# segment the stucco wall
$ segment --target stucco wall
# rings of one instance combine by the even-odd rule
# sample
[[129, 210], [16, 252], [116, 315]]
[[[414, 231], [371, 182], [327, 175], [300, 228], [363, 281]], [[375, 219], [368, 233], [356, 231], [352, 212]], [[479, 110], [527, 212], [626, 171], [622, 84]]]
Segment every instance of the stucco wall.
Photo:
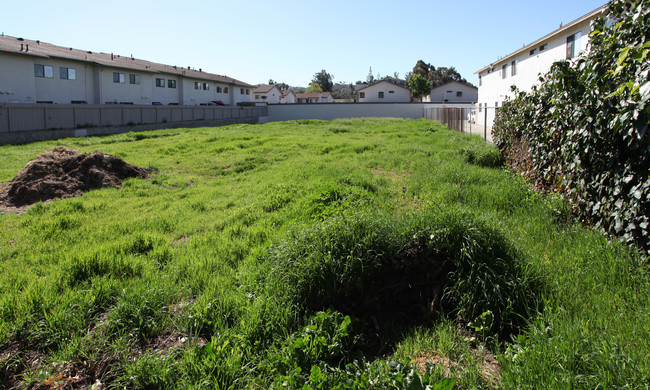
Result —
[[[410, 91], [406, 89], [387, 82], [381, 82], [358, 91], [365, 94], [364, 98], [359, 97], [359, 102], [363, 103], [370, 102], [386, 103], [399, 102], [410, 102]], [[383, 98], [379, 98], [379, 92], [383, 92]]]
[[[566, 59], [566, 41], [568, 36], [580, 33], [580, 37], [575, 43], [576, 53], [586, 50], [590, 28], [590, 21], [586, 20], [538, 45], [533, 48], [529, 48], [514, 57], [495, 62], [492, 68], [479, 74], [480, 78], [478, 102], [494, 108], [496, 102], [500, 106], [505, 99], [512, 96], [511, 86], [515, 85], [520, 91], [530, 91], [533, 85], [539, 84], [539, 76], [548, 72], [554, 62]], [[516, 60], [516, 75], [512, 75], [512, 60]], [[503, 65], [507, 65], [505, 79], [503, 75]], [[540, 46], [544, 44], [548, 46], [540, 52]], [[532, 49], [536, 50], [534, 55], [529, 54]]]
[[[478, 89], [474, 88], [465, 84], [457, 82], [451, 82], [432, 89], [431, 93], [427, 100], [430, 102], [442, 102], [446, 101], [451, 102], [477, 102], [478, 98]], [[461, 92], [461, 96], [457, 96], [459, 91]]]
[[[394, 103], [390, 104], [376, 103], [326, 103], [322, 104], [290, 104], [268, 105], [268, 117], [259, 119], [263, 122], [268, 122], [309, 119], [331, 120], [345, 118], [382, 117], [391, 117], [415, 119], [424, 117], [424, 109], [430, 107], [443, 107], [441, 105], [422, 103]], [[445, 107], [467, 107], [467, 105], [457, 105], [449, 104]]]

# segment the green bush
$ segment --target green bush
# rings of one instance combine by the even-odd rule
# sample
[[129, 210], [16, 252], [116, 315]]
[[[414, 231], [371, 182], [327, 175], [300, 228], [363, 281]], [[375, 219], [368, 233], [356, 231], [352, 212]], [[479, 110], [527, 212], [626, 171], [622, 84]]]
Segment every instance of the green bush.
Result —
[[[534, 181], [549, 189], [561, 192], [572, 202], [582, 218], [631, 243], [635, 243], [645, 251], [650, 251], [650, 145], [647, 133], [650, 114], [650, 62], [647, 57], [650, 50], [650, 0], [623, 1], [617, 0], [609, 3], [607, 17], [594, 21], [590, 38], [590, 50], [585, 56], [571, 62], [563, 61], [554, 64], [550, 71], [530, 93], [519, 92], [513, 100], [505, 103], [495, 122], [493, 133], [496, 144], [506, 157], [519, 145], [525, 145], [530, 156], [531, 172], [527, 172]], [[613, 20], [614, 25], [608, 26], [607, 20]]]

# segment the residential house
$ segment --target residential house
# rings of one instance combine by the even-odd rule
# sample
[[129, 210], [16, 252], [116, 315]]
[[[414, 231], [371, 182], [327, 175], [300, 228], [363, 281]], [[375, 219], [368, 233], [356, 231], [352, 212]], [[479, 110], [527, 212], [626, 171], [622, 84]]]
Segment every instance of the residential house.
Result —
[[497, 108], [501, 106], [507, 97], [512, 97], [511, 86], [514, 86], [521, 91], [530, 91], [533, 86], [539, 82], [539, 76], [548, 72], [553, 63], [562, 60], [570, 60], [575, 58], [583, 51], [588, 49], [588, 44], [591, 22], [602, 15], [606, 9], [605, 5], [559, 28], [551, 33], [478, 70], [478, 102], [477, 123], [491, 125]]
[[235, 79], [186, 67], [171, 66], [111, 53], [99, 53], [59, 46], [37, 40], [30, 40], [2, 34], [0, 41], [0, 103], [53, 103], [64, 104], [77, 103], [100, 104], [155, 104], [190, 105], [213, 104], [220, 101], [230, 106], [242, 102], [251, 102], [253, 86]]
[[426, 96], [423, 100], [425, 102], [458, 103], [476, 103], [478, 100], [478, 88], [468, 83], [456, 81], [451, 81], [436, 87], [432, 88], [430, 95]]
[[276, 104], [281, 103], [282, 93], [278, 87], [273, 84], [268, 85], [260, 85], [253, 90], [254, 98], [254, 102], [265, 102], [269, 104]]
[[357, 90], [358, 96], [358, 101], [363, 103], [368, 102], [410, 102], [410, 90], [406, 88], [387, 81], [381, 81], [381, 82], [367, 86]]
[[289, 89], [281, 91], [282, 93], [281, 103], [296, 103], [297, 99], [296, 95], [292, 90]]
[[314, 92], [310, 93], [300, 93], [296, 94], [297, 99], [297, 103], [332, 103], [333, 99], [330, 92]]

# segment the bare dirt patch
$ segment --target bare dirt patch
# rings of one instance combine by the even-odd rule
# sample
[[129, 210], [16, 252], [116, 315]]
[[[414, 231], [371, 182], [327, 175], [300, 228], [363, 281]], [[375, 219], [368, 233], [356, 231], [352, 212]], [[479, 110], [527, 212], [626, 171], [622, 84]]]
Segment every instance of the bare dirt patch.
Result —
[[20, 212], [23, 207], [42, 201], [79, 196], [88, 191], [106, 187], [121, 188], [123, 180], [132, 177], [145, 178], [154, 170], [131, 165], [118, 157], [98, 152], [84, 154], [79, 151], [62, 147], [58, 147], [51, 151], [44, 152], [26, 165], [11, 182], [0, 185], [0, 207], [10, 211]]

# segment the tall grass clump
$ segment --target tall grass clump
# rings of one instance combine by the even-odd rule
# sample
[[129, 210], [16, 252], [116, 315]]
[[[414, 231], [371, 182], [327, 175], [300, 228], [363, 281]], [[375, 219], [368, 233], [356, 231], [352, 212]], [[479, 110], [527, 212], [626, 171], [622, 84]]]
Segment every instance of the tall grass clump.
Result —
[[[381, 320], [410, 324], [426, 322], [439, 313], [461, 316], [466, 322], [481, 323], [481, 331], [487, 334], [507, 334], [520, 331], [537, 307], [536, 292], [538, 288], [535, 278], [526, 268], [521, 256], [507, 241], [499, 231], [491, 228], [469, 213], [452, 211], [441, 213], [428, 213], [421, 215], [409, 215], [399, 218], [378, 214], [348, 213], [315, 225], [310, 229], [289, 232], [282, 242], [270, 247], [267, 259], [267, 294], [278, 295], [287, 303], [305, 312], [313, 312], [330, 308], [372, 321]], [[490, 317], [488, 324], [485, 315]]]

